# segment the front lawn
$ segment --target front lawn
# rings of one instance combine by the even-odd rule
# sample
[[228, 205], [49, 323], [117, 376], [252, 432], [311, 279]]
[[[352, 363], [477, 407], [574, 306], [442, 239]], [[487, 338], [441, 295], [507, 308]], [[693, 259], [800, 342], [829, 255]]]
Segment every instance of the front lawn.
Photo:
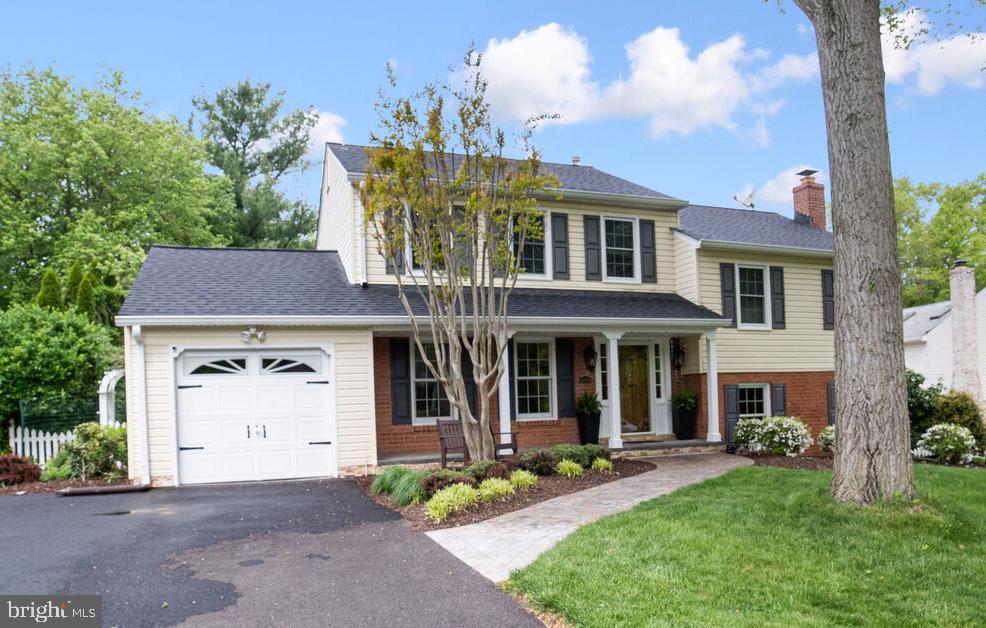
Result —
[[578, 626], [709, 625], [981, 625], [986, 613], [986, 470], [917, 465], [914, 470], [921, 501], [915, 504], [894, 504], [867, 509], [834, 503], [828, 495], [831, 473], [750, 466], [654, 500], [580, 529], [526, 568], [514, 573], [508, 585], [527, 595], [534, 607], [557, 612]]

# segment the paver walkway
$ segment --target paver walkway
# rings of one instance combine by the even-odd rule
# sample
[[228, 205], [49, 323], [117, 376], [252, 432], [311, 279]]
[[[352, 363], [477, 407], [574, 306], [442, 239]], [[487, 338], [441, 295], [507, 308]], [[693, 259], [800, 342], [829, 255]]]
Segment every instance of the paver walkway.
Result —
[[507, 579], [512, 571], [526, 566], [577, 528], [607, 515], [626, 510], [641, 502], [669, 493], [679, 488], [721, 475], [735, 468], [752, 464], [748, 458], [720, 453], [669, 456], [647, 459], [657, 465], [655, 470], [542, 502], [530, 507], [471, 525], [428, 532], [429, 536], [461, 560], [492, 581], [499, 582]]

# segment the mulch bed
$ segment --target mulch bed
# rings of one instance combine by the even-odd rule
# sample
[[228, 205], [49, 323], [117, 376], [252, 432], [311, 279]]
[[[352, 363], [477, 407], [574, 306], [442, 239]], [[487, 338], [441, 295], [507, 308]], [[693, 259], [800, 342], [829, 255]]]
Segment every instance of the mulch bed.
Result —
[[[774, 455], [744, 454], [748, 458], [752, 460], [756, 466], [768, 466], [795, 469], [818, 470], [831, 470], [833, 466], [833, 458], [829, 456], [797, 456], [793, 457]], [[914, 464], [923, 464], [969, 468], [986, 468], [986, 464], [979, 463], [959, 464], [947, 464], [932, 460], [915, 459]]]
[[[381, 505], [399, 512], [417, 529], [427, 531], [472, 524], [527, 507], [543, 501], [642, 473], [655, 469], [654, 465], [646, 461], [626, 459], [614, 459], [614, 473], [609, 473], [587, 470], [579, 477], [569, 478], [558, 476], [541, 476], [535, 488], [517, 492], [507, 499], [488, 502], [480, 502], [477, 506], [453, 514], [441, 524], [432, 523], [423, 504], [417, 504], [402, 508], [395, 507], [392, 503], [389, 495], [370, 496], [374, 501]], [[355, 479], [357, 483], [367, 495], [375, 476], [368, 476]]]
[[100, 487], [121, 485], [125, 485], [130, 483], [127, 479], [123, 479], [114, 481], [110, 481], [99, 479], [85, 480], [77, 479], [70, 479], [68, 480], [56, 480], [45, 482], [39, 481], [7, 486], [0, 486], [0, 495], [17, 495], [23, 493], [27, 494], [52, 492], [71, 487]]

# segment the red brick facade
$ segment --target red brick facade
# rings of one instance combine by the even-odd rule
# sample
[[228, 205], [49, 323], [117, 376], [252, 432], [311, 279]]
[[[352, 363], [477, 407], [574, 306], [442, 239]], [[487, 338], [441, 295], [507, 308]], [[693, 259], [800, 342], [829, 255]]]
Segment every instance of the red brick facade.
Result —
[[[391, 387], [389, 338], [374, 337], [374, 379], [376, 406], [377, 457], [410, 454], [438, 453], [437, 429], [433, 426], [395, 425], [392, 420], [391, 403]], [[512, 422], [512, 430], [518, 432], [518, 446], [522, 449], [565, 443], [578, 443], [578, 430], [575, 417], [562, 417], [557, 419], [539, 420], [524, 420]], [[595, 372], [587, 370], [583, 356], [585, 347], [592, 343], [592, 338], [575, 338], [574, 343], [575, 385], [576, 397], [586, 392], [595, 392]], [[490, 403], [491, 423], [494, 433], [499, 433], [498, 402], [495, 395]]]

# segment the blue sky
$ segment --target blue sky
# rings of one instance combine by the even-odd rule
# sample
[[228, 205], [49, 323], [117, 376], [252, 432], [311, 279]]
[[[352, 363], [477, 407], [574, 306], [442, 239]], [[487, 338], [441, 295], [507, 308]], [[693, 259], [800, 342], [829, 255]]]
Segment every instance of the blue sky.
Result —
[[[423, 9], [420, 3], [252, 2], [18, 3], [5, 7], [5, 34], [0, 40], [0, 63], [13, 69], [29, 62], [89, 82], [107, 69], [122, 69], [131, 87], [141, 90], [152, 112], [187, 119], [192, 95], [209, 93], [245, 77], [272, 82], [285, 92], [290, 107], [315, 107], [323, 114], [317, 137], [364, 144], [376, 121], [373, 106], [387, 60], [395, 62], [401, 82], [410, 88], [445, 76], [472, 42], [486, 52], [495, 109], [504, 119], [544, 109], [562, 113], [562, 121], [537, 133], [546, 161], [567, 161], [576, 154], [587, 164], [695, 203], [736, 206], [732, 195], [744, 190], [758, 189], [757, 207], [790, 214], [791, 171], [806, 165], [827, 172], [824, 121], [813, 34], [807, 21], [790, 1], [784, 11], [760, 1], [632, 2], [433, 2]], [[885, 54], [888, 74], [887, 97], [894, 173], [925, 181], [957, 182], [984, 172], [986, 44], [959, 37], [940, 44], [928, 43]], [[287, 183], [289, 192], [316, 201], [320, 155], [315, 151], [312, 171]]]

